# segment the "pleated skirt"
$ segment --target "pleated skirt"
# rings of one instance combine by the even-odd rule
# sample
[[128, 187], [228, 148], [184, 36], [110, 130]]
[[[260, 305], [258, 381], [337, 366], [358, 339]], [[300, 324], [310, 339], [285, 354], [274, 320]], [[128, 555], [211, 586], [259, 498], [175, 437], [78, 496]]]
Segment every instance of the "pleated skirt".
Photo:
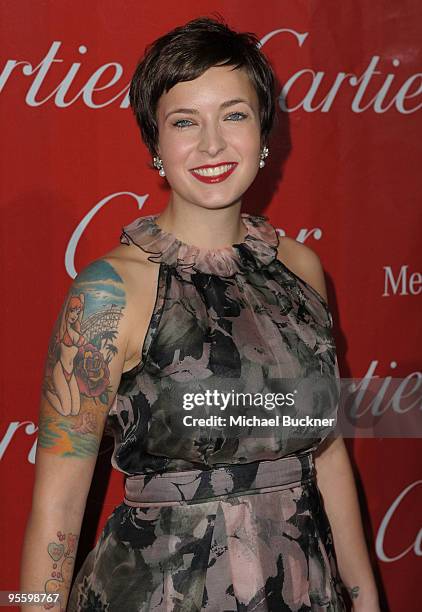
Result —
[[315, 611], [345, 612], [346, 608], [330, 526], [316, 480], [313, 451], [273, 460], [178, 472], [132, 476], [126, 479], [124, 500], [110, 515], [94, 549], [89, 553], [76, 577], [69, 596], [67, 612], [95, 611], [100, 612], [193, 612], [205, 610], [209, 612], [298, 612]]

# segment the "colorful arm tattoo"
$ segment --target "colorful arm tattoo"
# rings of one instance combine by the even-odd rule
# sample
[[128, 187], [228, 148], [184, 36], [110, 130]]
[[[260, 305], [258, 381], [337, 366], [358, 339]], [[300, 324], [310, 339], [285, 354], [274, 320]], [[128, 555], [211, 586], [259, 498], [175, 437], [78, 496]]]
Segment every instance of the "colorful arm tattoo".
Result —
[[113, 390], [111, 383], [110, 364], [118, 353], [117, 342], [119, 326], [126, 303], [123, 281], [111, 264], [103, 260], [98, 260], [89, 265], [75, 280], [60, 313], [51, 337], [47, 356], [43, 389], [44, 400], [40, 414], [38, 445], [48, 451], [60, 456], [85, 457], [96, 453], [99, 445], [100, 428], [108, 411]]

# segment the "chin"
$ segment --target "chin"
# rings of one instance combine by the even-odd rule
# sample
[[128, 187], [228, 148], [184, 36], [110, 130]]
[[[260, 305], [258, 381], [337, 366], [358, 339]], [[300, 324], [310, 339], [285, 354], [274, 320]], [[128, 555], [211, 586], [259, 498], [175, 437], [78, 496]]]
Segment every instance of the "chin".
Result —
[[242, 197], [243, 193], [237, 191], [232, 193], [206, 194], [197, 195], [195, 199], [200, 205], [206, 206], [209, 208], [222, 208], [231, 205]]

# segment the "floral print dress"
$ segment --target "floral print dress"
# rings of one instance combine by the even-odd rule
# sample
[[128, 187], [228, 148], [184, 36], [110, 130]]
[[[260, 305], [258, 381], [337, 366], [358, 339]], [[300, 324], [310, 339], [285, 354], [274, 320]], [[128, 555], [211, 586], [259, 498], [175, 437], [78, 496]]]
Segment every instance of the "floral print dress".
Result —
[[[266, 612], [345, 611], [331, 529], [315, 477], [314, 450], [335, 428], [339, 373], [330, 310], [320, 294], [277, 259], [278, 234], [266, 216], [240, 214], [247, 233], [243, 242], [218, 249], [203, 249], [184, 243], [155, 223], [158, 215], [141, 216], [123, 229], [121, 243], [138, 245], [159, 267], [155, 305], [143, 345], [139, 364], [122, 376], [115, 404], [110, 410], [109, 421], [115, 440], [112, 466], [125, 475], [125, 498], [111, 513], [94, 549], [89, 553], [75, 579], [68, 601], [68, 611], [161, 612]], [[300, 390], [301, 401], [270, 408], [255, 403], [240, 409], [234, 398], [275, 398], [293, 387]], [[250, 418], [247, 426], [200, 421], [193, 427], [184, 425], [183, 418], [223, 415]], [[186, 400], [199, 397], [213, 398], [215, 404], [187, 406]], [[267, 420], [276, 415], [292, 417], [290, 427]], [[227, 408], [217, 402], [225, 395]], [[305, 417], [316, 417], [310, 426]], [[302, 417], [300, 425], [293, 418]]]

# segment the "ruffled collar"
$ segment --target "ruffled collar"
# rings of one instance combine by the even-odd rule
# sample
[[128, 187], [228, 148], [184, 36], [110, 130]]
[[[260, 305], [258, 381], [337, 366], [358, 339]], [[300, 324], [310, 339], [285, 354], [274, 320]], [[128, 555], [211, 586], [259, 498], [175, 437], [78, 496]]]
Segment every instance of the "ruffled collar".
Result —
[[120, 242], [128, 244], [133, 243], [146, 252], [153, 254], [147, 258], [153, 262], [163, 262], [171, 266], [222, 276], [230, 276], [245, 270], [255, 270], [267, 266], [277, 258], [277, 249], [279, 242], [278, 234], [266, 216], [241, 213], [241, 218], [247, 230], [247, 234], [242, 242], [225, 247], [212, 249], [202, 248], [182, 242], [173, 234], [162, 229], [156, 222], [158, 214], [139, 217], [127, 226], [123, 227]]

